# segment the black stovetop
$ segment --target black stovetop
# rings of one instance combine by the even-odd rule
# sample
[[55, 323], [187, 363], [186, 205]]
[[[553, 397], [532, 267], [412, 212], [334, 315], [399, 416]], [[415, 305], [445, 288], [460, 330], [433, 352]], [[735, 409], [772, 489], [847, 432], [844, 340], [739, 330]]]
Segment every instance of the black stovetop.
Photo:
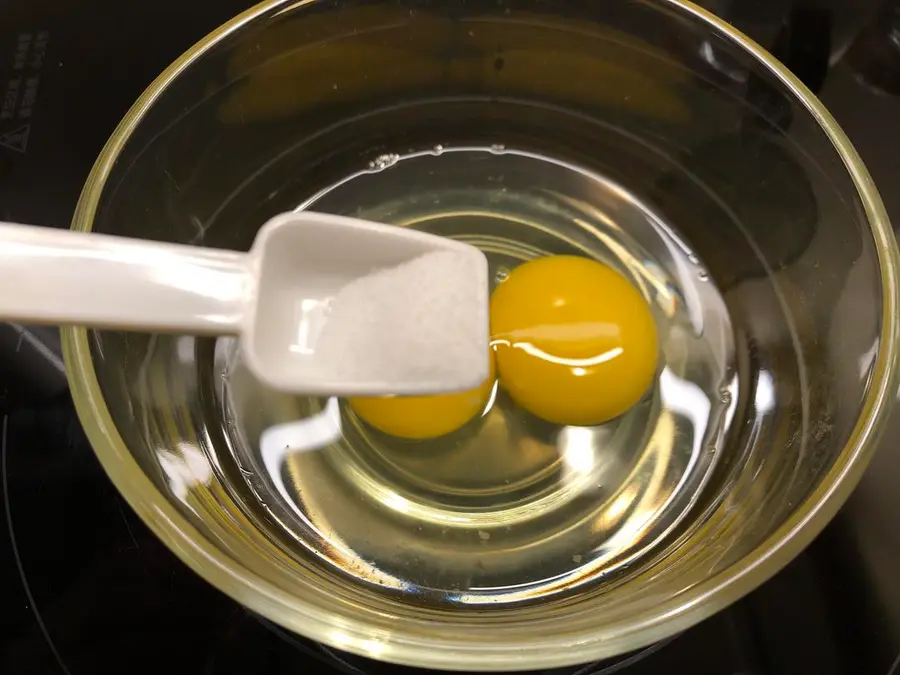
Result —
[[[4, 517], [0, 522], [0, 673], [90, 675], [164, 673], [168, 675], [282, 675], [288, 673], [424, 673], [338, 653], [288, 633], [254, 615], [206, 584], [157, 541], [114, 490], [95, 458], [74, 413], [58, 363], [41, 355], [44, 345], [57, 350], [52, 333], [7, 326], [0, 331], [0, 361], [0, 487]], [[139, 4], [105, 0], [64, 3], [57, 0], [0, 0], [0, 220], [66, 226], [92, 161], [127, 108], [159, 71], [205, 33], [249, 4], [246, 0], [161, 0]], [[815, 543], [781, 573], [745, 599], [678, 637], [616, 660], [551, 671], [555, 675], [659, 675], [667, 673], [702, 675], [893, 675], [900, 672], [900, 536], [900, 420], [853, 498]], [[828, 72], [821, 92], [870, 166], [896, 222], [900, 222], [900, 191], [884, 187], [900, 184], [900, 101], [867, 90], [841, 62]]]

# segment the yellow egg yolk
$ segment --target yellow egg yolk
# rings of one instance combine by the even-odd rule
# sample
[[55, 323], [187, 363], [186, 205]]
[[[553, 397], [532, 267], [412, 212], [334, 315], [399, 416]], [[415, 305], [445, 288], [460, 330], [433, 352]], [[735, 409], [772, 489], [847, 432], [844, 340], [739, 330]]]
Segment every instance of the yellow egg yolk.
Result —
[[615, 271], [599, 262], [574, 256], [550, 256], [530, 261], [514, 269], [493, 293], [490, 307], [491, 329], [500, 382], [516, 403], [537, 416], [554, 423], [572, 425], [591, 425], [601, 423], [623, 414], [642, 398], [654, 378], [658, 355], [657, 331], [649, 306], [637, 288]]
[[495, 367], [492, 353], [490, 361], [490, 375], [479, 388], [460, 393], [425, 396], [364, 397], [349, 398], [349, 403], [357, 415], [373, 427], [387, 434], [408, 439], [422, 439], [439, 437], [456, 430], [485, 410], [495, 384]]

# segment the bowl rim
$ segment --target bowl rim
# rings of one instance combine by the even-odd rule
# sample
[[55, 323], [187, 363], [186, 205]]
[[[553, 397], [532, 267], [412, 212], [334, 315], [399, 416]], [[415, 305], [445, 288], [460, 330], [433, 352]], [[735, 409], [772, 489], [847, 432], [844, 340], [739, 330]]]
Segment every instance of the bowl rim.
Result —
[[[107, 409], [92, 362], [87, 330], [76, 327], [62, 328], [63, 350], [75, 407], [98, 459], [120, 493], [155, 534], [189, 567], [223, 592], [250, 609], [284, 627], [331, 646], [364, 656], [413, 666], [451, 670], [473, 669], [503, 671], [527, 665], [529, 669], [550, 668], [598, 660], [643, 647], [690, 627], [739, 599], [776, 573], [812, 541], [842, 505], [860, 479], [874, 451], [898, 388], [900, 256], [886, 210], [868, 171], [843, 131], [825, 107], [790, 71], [750, 38], [709, 12], [685, 0], [654, 0], [657, 4], [690, 15], [726, 37], [765, 68], [804, 106], [834, 146], [857, 190], [867, 218], [878, 257], [883, 295], [880, 343], [868, 393], [855, 426], [842, 452], [819, 485], [773, 534], [747, 556], [707, 580], [656, 606], [651, 616], [640, 615], [620, 623], [612, 634], [584, 631], [548, 639], [473, 646], [454, 636], [415, 638], [401, 630], [376, 638], [365, 622], [317, 609], [282, 591], [214, 547], [161, 494], [128, 451]], [[88, 177], [73, 216], [72, 229], [89, 232], [103, 188], [120, 151], [160, 94], [191, 64], [219, 42], [264, 15], [282, 13], [318, 0], [264, 0], [209, 33], [159, 75], [129, 110], [104, 147]]]

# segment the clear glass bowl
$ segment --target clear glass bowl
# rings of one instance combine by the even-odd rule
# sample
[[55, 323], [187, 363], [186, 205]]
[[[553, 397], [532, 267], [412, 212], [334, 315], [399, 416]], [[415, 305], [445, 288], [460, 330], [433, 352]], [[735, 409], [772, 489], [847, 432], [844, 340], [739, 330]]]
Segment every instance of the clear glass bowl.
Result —
[[[735, 385], [721, 394], [731, 423], [709, 458], [694, 457], [705, 469], [694, 484], [659, 482], [684, 497], [676, 518], [651, 509], [654, 518], [620, 518], [618, 531], [652, 529], [648, 545], [536, 597], [476, 606], [449, 598], [434, 561], [478, 556], [435, 535], [425, 547], [416, 527], [370, 530], [374, 556], [385, 541], [417, 548], [422, 557], [400, 567], [420, 582], [393, 592], [376, 564], [349, 569], [340, 539], [349, 523], [378, 529], [391, 505], [372, 502], [333, 472], [372, 465], [364, 457], [310, 453], [289, 487], [301, 509], [266, 502], [253, 467], [242, 462], [248, 427], [312, 413], [307, 404], [257, 391], [243, 419], [222, 402], [230, 345], [184, 337], [65, 329], [66, 358], [79, 414], [103, 466], [130, 504], [172, 550], [210, 582], [262, 616], [328, 645], [379, 659], [433, 668], [499, 670], [547, 668], [620, 654], [681, 631], [747, 593], [787, 563], [828, 521], [858, 481], [897, 388], [897, 250], [880, 198], [853, 148], [826, 110], [789, 72], [751, 41], [694, 5], [673, 0], [548, 3], [532, 0], [326, 3], [271, 1], [251, 9], [203, 40], [163, 73], [134, 106], [103, 151], [83, 192], [72, 227], [149, 239], [245, 249], [268, 216], [303, 205], [352, 210], [332, 188], [353, 172], [385, 168], [422, 149], [517, 148], [577, 166], [598, 180], [581, 183], [567, 203], [590, 213], [659, 219], [689, 243], [728, 310]], [[434, 171], [408, 172], [409, 185], [423, 191], [443, 186], [442, 162]], [[552, 483], [556, 464], [538, 452], [521, 471]], [[453, 478], [454, 463], [411, 463], [403, 470], [418, 479], [417, 465]], [[464, 156], [451, 172], [455, 180], [473, 180]], [[590, 527], [565, 530], [576, 538], [596, 535]], [[504, 540], [492, 539], [491, 550], [503, 555]], [[467, 514], [491, 514], [482, 504]]]

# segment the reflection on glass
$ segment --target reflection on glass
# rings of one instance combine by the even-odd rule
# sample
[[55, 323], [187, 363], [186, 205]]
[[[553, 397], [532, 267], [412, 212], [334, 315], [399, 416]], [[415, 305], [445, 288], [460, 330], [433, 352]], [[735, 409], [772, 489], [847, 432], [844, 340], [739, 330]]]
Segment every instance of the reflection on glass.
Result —
[[280, 466], [286, 454], [318, 449], [340, 438], [342, 426], [337, 398], [331, 396], [321, 412], [303, 419], [270, 427], [261, 432], [260, 447], [267, 466], [270, 470]]
[[178, 336], [175, 340], [175, 354], [180, 365], [192, 365], [195, 361], [196, 340], [194, 336]]
[[662, 397], [669, 409], [674, 413], [682, 416], [689, 420], [693, 429], [693, 450], [692, 455], [696, 456], [705, 435], [712, 405], [708, 397], [698, 385], [674, 375], [669, 368], [664, 368], [659, 379], [659, 384]]
[[289, 455], [319, 449], [333, 442], [341, 437], [341, 418], [337, 399], [331, 396], [321, 412], [300, 420], [279, 424], [266, 428], [260, 436], [260, 455], [266, 471], [275, 489], [296, 514], [306, 521], [306, 517], [291, 498], [291, 494], [284, 483], [284, 471]]
[[562, 480], [569, 480], [577, 474], [587, 475], [591, 473], [595, 465], [595, 448], [594, 443], [595, 439], [593, 431], [589, 428], [579, 427], [568, 427], [560, 432], [559, 447], [561, 455], [563, 470]]
[[755, 397], [755, 404], [758, 413], [763, 414], [770, 412], [775, 408], [776, 399], [774, 381], [771, 373], [766, 370], [761, 370], [758, 375]]
[[157, 452], [159, 464], [166, 476], [171, 491], [179, 500], [184, 500], [192, 488], [198, 485], [208, 485], [213, 475], [208, 461], [200, 449], [186, 442], [178, 442], [174, 452], [161, 448]]
[[605, 515], [608, 521], [612, 522], [616, 522], [625, 514], [628, 509], [634, 502], [638, 496], [637, 488], [631, 487], [621, 493], [613, 502], [607, 510]]

